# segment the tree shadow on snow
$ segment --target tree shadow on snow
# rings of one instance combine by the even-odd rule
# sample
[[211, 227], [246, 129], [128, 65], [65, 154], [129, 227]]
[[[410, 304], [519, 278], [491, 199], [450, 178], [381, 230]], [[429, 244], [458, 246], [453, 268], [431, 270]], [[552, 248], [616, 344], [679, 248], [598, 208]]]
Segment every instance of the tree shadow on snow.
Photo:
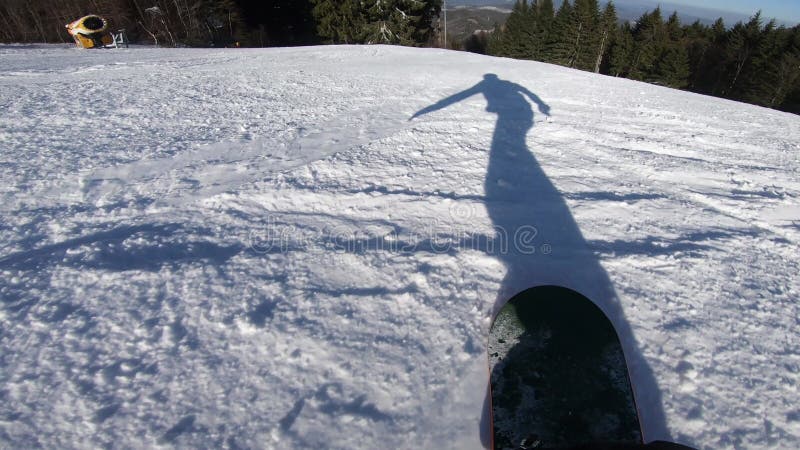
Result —
[[[545, 285], [559, 285], [578, 291], [594, 301], [612, 321], [622, 342], [637, 397], [643, 429], [648, 439], [669, 439], [660, 392], [652, 371], [640, 350], [608, 275], [585, 240], [562, 195], [551, 182], [527, 145], [526, 137], [534, 122], [533, 102], [542, 114], [549, 115], [549, 106], [527, 88], [487, 73], [475, 86], [445, 98], [415, 113], [412, 119], [453, 105], [474, 95], [482, 94], [487, 102], [486, 111], [498, 115], [492, 139], [485, 182], [485, 206], [495, 228], [495, 241], [488, 252], [503, 261], [507, 271], [493, 307], [493, 314], [512, 296], [530, 287]], [[490, 431], [487, 401], [481, 426], [482, 441], [488, 446]]]

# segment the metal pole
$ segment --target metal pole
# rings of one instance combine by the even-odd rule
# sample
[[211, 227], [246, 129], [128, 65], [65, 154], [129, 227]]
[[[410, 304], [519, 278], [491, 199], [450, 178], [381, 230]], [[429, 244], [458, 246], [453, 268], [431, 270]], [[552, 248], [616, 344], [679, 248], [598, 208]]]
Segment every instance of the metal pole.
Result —
[[446, 0], [443, 0], [444, 21], [444, 48], [447, 49], [447, 23], [446, 4]]

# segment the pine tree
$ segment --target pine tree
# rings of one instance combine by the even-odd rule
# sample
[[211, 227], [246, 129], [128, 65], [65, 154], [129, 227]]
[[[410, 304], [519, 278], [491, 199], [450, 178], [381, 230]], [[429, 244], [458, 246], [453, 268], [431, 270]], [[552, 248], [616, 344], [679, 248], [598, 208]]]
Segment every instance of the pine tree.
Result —
[[532, 0], [527, 10], [526, 26], [529, 28], [527, 35], [528, 42], [526, 44], [528, 51], [528, 59], [537, 60], [541, 58], [542, 45], [540, 40], [538, 39], [541, 32], [540, 27], [540, 20], [539, 13], [540, 9], [537, 4], [536, 0]]
[[800, 115], [800, 25], [792, 28], [789, 32], [789, 36], [787, 42], [786, 52], [780, 64], [780, 89], [776, 91], [776, 98], [774, 103], [780, 109]]
[[585, 70], [593, 70], [596, 64], [597, 56], [597, 48], [599, 44], [601, 33], [599, 23], [599, 8], [597, 0], [575, 0], [573, 19], [577, 35], [574, 46], [574, 60], [570, 66]]
[[367, 22], [364, 29], [366, 43], [377, 43], [411, 45], [423, 44], [429, 40], [433, 32], [433, 18], [438, 15], [441, 8], [441, 0], [376, 0], [366, 10]]
[[750, 20], [746, 25], [741, 22], [736, 24], [730, 32], [727, 44], [727, 69], [728, 83], [727, 88], [723, 93], [726, 97], [740, 99], [743, 97], [744, 90], [741, 83], [742, 79], [742, 74], [746, 72], [752, 62], [753, 54], [757, 51], [760, 44], [761, 32], [761, 13], [759, 10]]
[[609, 1], [606, 5], [600, 20], [599, 33], [600, 38], [596, 50], [596, 57], [594, 71], [596, 73], [600, 73], [603, 62], [608, 60], [609, 52], [612, 41], [615, 36], [617, 28], [617, 20], [616, 9], [613, 2]]
[[538, 0], [535, 4], [536, 9], [539, 10], [537, 14], [540, 32], [543, 33], [542, 37], [545, 38], [552, 27], [555, 17], [555, 8], [552, 0]]
[[683, 88], [687, 86], [690, 73], [689, 58], [687, 47], [683, 39], [683, 31], [676, 11], [669, 18], [664, 26], [664, 35], [659, 58], [657, 61], [655, 71], [655, 80], [664, 85], [675, 88]]
[[675, 88], [683, 88], [687, 86], [689, 75], [688, 55], [685, 47], [679, 45], [677, 46], [671, 46], [664, 50], [656, 66], [656, 72], [659, 84]]
[[332, 43], [378, 43], [412, 45], [420, 45], [429, 42], [434, 32], [433, 22], [441, 10], [442, 0], [378, 0], [367, 2], [360, 0], [312, 0], [315, 5], [313, 12], [318, 24], [317, 31], [319, 35]]
[[366, 19], [361, 9], [359, 0], [312, 0], [315, 5], [312, 12], [317, 22], [317, 33], [329, 43], [337, 43], [350, 44], [364, 42], [363, 30], [366, 24]]
[[366, 24], [364, 27], [365, 43], [372, 44], [378, 44], [407, 43], [400, 41], [404, 38], [403, 21], [403, 16], [404, 12], [395, 8], [389, 0], [375, 0], [366, 10]]
[[572, 6], [568, 0], [564, 0], [561, 6], [556, 13], [550, 35], [547, 44], [547, 61], [562, 65], [569, 67], [573, 65], [576, 57], [575, 50], [575, 43], [578, 39], [578, 35], [575, 28], [574, 11]]
[[697, 91], [700, 87], [699, 71], [703, 64], [711, 47], [711, 34], [709, 29], [698, 20], [689, 26], [684, 28], [684, 34], [686, 41], [690, 71], [690, 77], [688, 81], [688, 89]]
[[694, 76], [698, 83], [697, 87], [698, 91], [712, 95], [720, 95], [724, 88], [725, 76], [725, 67], [727, 59], [728, 31], [722, 18], [719, 18], [710, 29], [709, 33], [710, 45], [701, 64], [697, 70], [699, 75]]
[[520, 59], [533, 59], [536, 55], [534, 29], [535, 26], [534, 17], [531, 12], [527, 0], [517, 0], [513, 9], [506, 22], [505, 26], [494, 45], [493, 50], [493, 54]]
[[634, 45], [633, 56], [628, 77], [633, 79], [651, 81], [657, 79], [656, 68], [656, 63], [661, 53], [664, 42], [662, 33], [663, 23], [660, 8], [656, 8], [652, 13], [645, 13], [639, 20], [633, 30]]
[[633, 59], [634, 48], [633, 31], [629, 23], [625, 22], [618, 30], [613, 44], [610, 50], [609, 74], [616, 77], [628, 77]]
[[777, 107], [782, 103], [789, 90], [796, 80], [798, 70], [798, 49], [792, 44], [792, 34], [783, 27], [778, 28], [773, 19], [761, 31], [757, 48], [753, 54], [752, 61], [747, 72], [742, 75], [742, 100], [768, 107]]
[[782, 56], [776, 67], [776, 77], [774, 81], [774, 87], [773, 96], [770, 100], [768, 106], [773, 107], [800, 114], [800, 104], [795, 100], [794, 106], [790, 103], [795, 99], [800, 99], [800, 24], [786, 31], [787, 36]]
[[537, 60], [550, 62], [553, 59], [549, 45], [553, 31], [555, 18], [555, 9], [552, 0], [537, 0], [531, 9], [536, 9], [536, 18], [537, 24], [536, 31], [534, 36]]
[[664, 30], [666, 35], [666, 39], [673, 43], [677, 43], [683, 38], [684, 34], [683, 30], [676, 10], [670, 16], [664, 25]]

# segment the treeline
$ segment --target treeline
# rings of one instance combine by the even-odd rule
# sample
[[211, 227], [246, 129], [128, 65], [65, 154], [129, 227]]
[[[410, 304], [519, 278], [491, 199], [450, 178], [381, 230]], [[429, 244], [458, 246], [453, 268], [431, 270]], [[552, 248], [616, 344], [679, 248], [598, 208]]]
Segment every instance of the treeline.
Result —
[[132, 41], [167, 46], [280, 46], [325, 43], [383, 43], [407, 45], [425, 45], [434, 42], [442, 0], [387, 0], [375, 1], [353, 0], [78, 0], [1, 0], [0, 5], [0, 42], [72, 42], [71, 37], [66, 33], [65, 24], [88, 14], [95, 14], [106, 17], [113, 30], [124, 28]]
[[505, 25], [487, 37], [473, 36], [467, 44], [470, 48], [493, 55], [555, 63], [569, 67], [638, 80], [800, 113], [800, 25], [790, 28], [780, 27], [773, 21], [764, 23], [759, 12], [746, 23], [740, 22], [728, 29], [720, 18], [710, 27], [697, 22], [690, 25], [681, 24], [676, 12], [664, 20], [660, 8], [646, 13], [634, 24], [618, 24], [615, 7], [610, 1], [602, 10], [597, 0], [565, 0], [556, 12], [552, 0], [518, 0]]
[[0, 5], [0, 41], [5, 42], [72, 42], [72, 38], [66, 33], [65, 24], [88, 14], [97, 14], [108, 20], [111, 32], [124, 28], [131, 39], [165, 46], [222, 45], [233, 43], [238, 39], [245, 39], [246, 30], [239, 5], [233, 0], [1, 0]]
[[329, 43], [343, 43], [354, 44], [377, 43], [408, 45], [420, 45], [431, 44], [435, 37], [436, 25], [442, 4], [442, 0], [384, 0], [378, 1], [348, 0], [311, 0], [314, 4], [313, 14], [317, 22], [318, 34]]

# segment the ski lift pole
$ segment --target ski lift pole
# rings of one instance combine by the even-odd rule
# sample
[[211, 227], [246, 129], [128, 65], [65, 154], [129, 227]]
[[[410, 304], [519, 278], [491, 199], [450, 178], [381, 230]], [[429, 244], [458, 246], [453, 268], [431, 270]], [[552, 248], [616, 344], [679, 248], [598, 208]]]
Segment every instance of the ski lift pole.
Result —
[[447, 12], [446, 4], [446, 0], [443, 0], [444, 21], [444, 48], [447, 49], [447, 15], [446, 10]]

